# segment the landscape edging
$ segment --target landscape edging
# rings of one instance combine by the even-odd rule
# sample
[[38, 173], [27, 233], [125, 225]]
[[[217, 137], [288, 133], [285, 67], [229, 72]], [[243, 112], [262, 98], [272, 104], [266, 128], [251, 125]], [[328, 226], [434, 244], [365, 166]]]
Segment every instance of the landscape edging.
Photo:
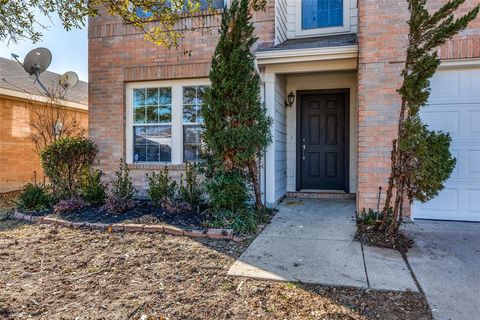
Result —
[[50, 224], [63, 226], [71, 228], [87, 228], [107, 231], [110, 232], [132, 232], [155, 233], [163, 233], [173, 235], [185, 236], [193, 238], [200, 237], [221, 240], [231, 240], [235, 242], [241, 242], [249, 238], [245, 236], [235, 236], [232, 229], [220, 229], [210, 228], [201, 230], [193, 229], [185, 229], [175, 226], [167, 224], [152, 224], [152, 225], [124, 223], [108, 224], [100, 223], [78, 222], [74, 222], [51, 217], [42, 217], [25, 214], [15, 210], [13, 218], [33, 223], [42, 224]]

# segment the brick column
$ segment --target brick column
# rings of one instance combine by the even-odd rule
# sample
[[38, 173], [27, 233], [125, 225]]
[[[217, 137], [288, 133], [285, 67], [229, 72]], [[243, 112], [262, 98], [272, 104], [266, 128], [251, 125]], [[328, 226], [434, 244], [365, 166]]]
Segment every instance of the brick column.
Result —
[[[376, 208], [379, 185], [383, 187], [383, 199], [390, 171], [390, 154], [392, 146], [392, 141], [396, 136], [400, 97], [396, 91], [400, 86], [402, 82], [400, 74], [404, 64], [408, 33], [408, 12], [407, 1], [387, 0], [359, 0], [359, 29], [358, 33], [359, 49], [358, 94], [358, 166], [357, 209], [370, 208]], [[440, 49], [439, 54], [442, 59], [468, 59], [480, 57], [480, 17], [476, 18], [468, 28]], [[447, 0], [429, 0], [428, 4], [430, 9], [436, 10]], [[475, 1], [467, 1], [461, 8], [459, 13], [465, 13], [475, 5]]]
[[358, 174], [357, 197], [357, 209], [370, 208], [375, 208], [377, 204], [378, 189], [380, 185], [385, 190], [390, 170], [390, 156], [392, 141], [396, 135], [400, 99], [396, 91], [401, 84], [400, 73], [404, 64], [404, 49], [407, 39], [408, 26], [405, 22], [407, 18], [406, 1], [392, 1], [362, 0], [359, 4], [359, 59], [358, 82]]

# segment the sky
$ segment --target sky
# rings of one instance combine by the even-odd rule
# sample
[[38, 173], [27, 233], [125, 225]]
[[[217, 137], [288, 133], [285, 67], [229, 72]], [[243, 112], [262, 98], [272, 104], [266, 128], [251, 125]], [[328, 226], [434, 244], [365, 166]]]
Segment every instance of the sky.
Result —
[[68, 71], [72, 71], [76, 72], [81, 80], [88, 81], [88, 39], [86, 26], [81, 30], [76, 29], [68, 31], [64, 30], [57, 16], [52, 16], [52, 22], [45, 16], [40, 16], [36, 19], [41, 23], [48, 27], [48, 30], [41, 30], [43, 36], [41, 40], [35, 44], [28, 40], [21, 40], [17, 43], [4, 41], [0, 42], [0, 57], [11, 58], [11, 52], [20, 55], [19, 60], [23, 62], [23, 59], [30, 50], [39, 47], [46, 47], [52, 52], [52, 61], [48, 70], [57, 73], [62, 74]]

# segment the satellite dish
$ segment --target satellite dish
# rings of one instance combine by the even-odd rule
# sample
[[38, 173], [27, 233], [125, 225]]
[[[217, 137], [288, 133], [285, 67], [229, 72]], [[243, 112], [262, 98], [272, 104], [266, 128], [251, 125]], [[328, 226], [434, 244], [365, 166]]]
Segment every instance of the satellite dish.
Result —
[[42, 48], [37, 48], [30, 51], [26, 56], [23, 62], [23, 66], [26, 72], [31, 75], [35, 75], [37, 76], [48, 68], [51, 62], [52, 58], [51, 52], [46, 48], [40, 47]]
[[69, 71], [65, 73], [64, 73], [61, 78], [60, 77], [59, 83], [62, 88], [66, 90], [73, 87], [78, 83], [79, 79], [78, 75], [74, 72], [73, 71]]

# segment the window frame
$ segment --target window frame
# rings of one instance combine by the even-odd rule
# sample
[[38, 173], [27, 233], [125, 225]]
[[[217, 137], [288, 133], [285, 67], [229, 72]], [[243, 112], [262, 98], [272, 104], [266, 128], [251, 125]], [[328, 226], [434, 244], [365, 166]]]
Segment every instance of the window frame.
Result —
[[[210, 86], [210, 82], [208, 78], [196, 78], [192, 79], [164, 80], [134, 82], [127, 82], [125, 88], [125, 152], [124, 156], [127, 164], [152, 165], [176, 165], [183, 164], [184, 147], [183, 126], [184, 128], [183, 117], [183, 87], [196, 86]], [[134, 162], [133, 156], [134, 146], [134, 125], [133, 98], [133, 89], [164, 88], [170, 87], [172, 91], [172, 118], [170, 123], [171, 127], [172, 143], [171, 158], [171, 162]], [[168, 123], [161, 123], [157, 125], [168, 125]]]
[[328, 27], [308, 29], [302, 29], [302, 0], [295, 0], [295, 37], [305, 37], [317, 35], [325, 35], [343, 33], [347, 33], [351, 32], [350, 9], [351, 4], [351, 0], [343, 0], [343, 26]]
[[[198, 104], [185, 104], [182, 96], [182, 112], [183, 132], [184, 136], [183, 137], [183, 159], [184, 163], [189, 162], [199, 162], [199, 157], [195, 160], [185, 160], [185, 147], [186, 143], [185, 134], [185, 129], [188, 127], [196, 127], [201, 128], [201, 127], [204, 122], [199, 122], [198, 119], [198, 110], [196, 110], [196, 121], [194, 122], [185, 122], [183, 118], [184, 116], [184, 111], [183, 107], [186, 105], [191, 106], [198, 106]], [[194, 87], [196, 92], [196, 99], [198, 96], [198, 88], [201, 87], [207, 87], [209, 86], [201, 85], [193, 85], [189, 86], [183, 86], [182, 89], [182, 95], [184, 92], [185, 88], [190, 87]], [[203, 100], [201, 105], [200, 106], [202, 110], [205, 104]], [[200, 146], [199, 144], [200, 148], [202, 144], [200, 140]], [[187, 143], [190, 144], [192, 143]]]
[[[171, 141], [171, 145], [173, 145], [172, 123], [173, 111], [173, 95], [172, 88], [167, 86], [160, 87], [154, 86], [156, 87], [147, 87], [133, 88], [132, 91], [132, 136], [133, 141], [132, 144], [132, 163], [139, 164], [146, 164], [150, 163], [163, 164], [167, 164], [172, 161], [140, 161], [136, 162], [133, 158], [133, 154], [136, 146], [135, 141], [135, 127], [142, 127], [146, 128], [151, 127], [170, 127], [171, 135], [170, 139]], [[158, 108], [167, 106], [168, 104], [157, 102], [156, 105], [146, 103], [140, 107], [145, 107], [145, 118], [143, 123], [137, 123], [134, 121], [135, 115], [134, 111], [135, 107], [133, 102], [135, 98], [134, 95], [134, 91], [140, 89], [145, 91], [145, 102], [148, 96], [147, 90], [152, 88], [157, 90], [164, 89], [170, 89], [171, 100], [170, 105], [170, 122], [160, 122], [157, 117], [157, 122], [148, 122], [147, 111], [149, 107], [154, 106]], [[157, 111], [158, 118], [160, 115]]]

